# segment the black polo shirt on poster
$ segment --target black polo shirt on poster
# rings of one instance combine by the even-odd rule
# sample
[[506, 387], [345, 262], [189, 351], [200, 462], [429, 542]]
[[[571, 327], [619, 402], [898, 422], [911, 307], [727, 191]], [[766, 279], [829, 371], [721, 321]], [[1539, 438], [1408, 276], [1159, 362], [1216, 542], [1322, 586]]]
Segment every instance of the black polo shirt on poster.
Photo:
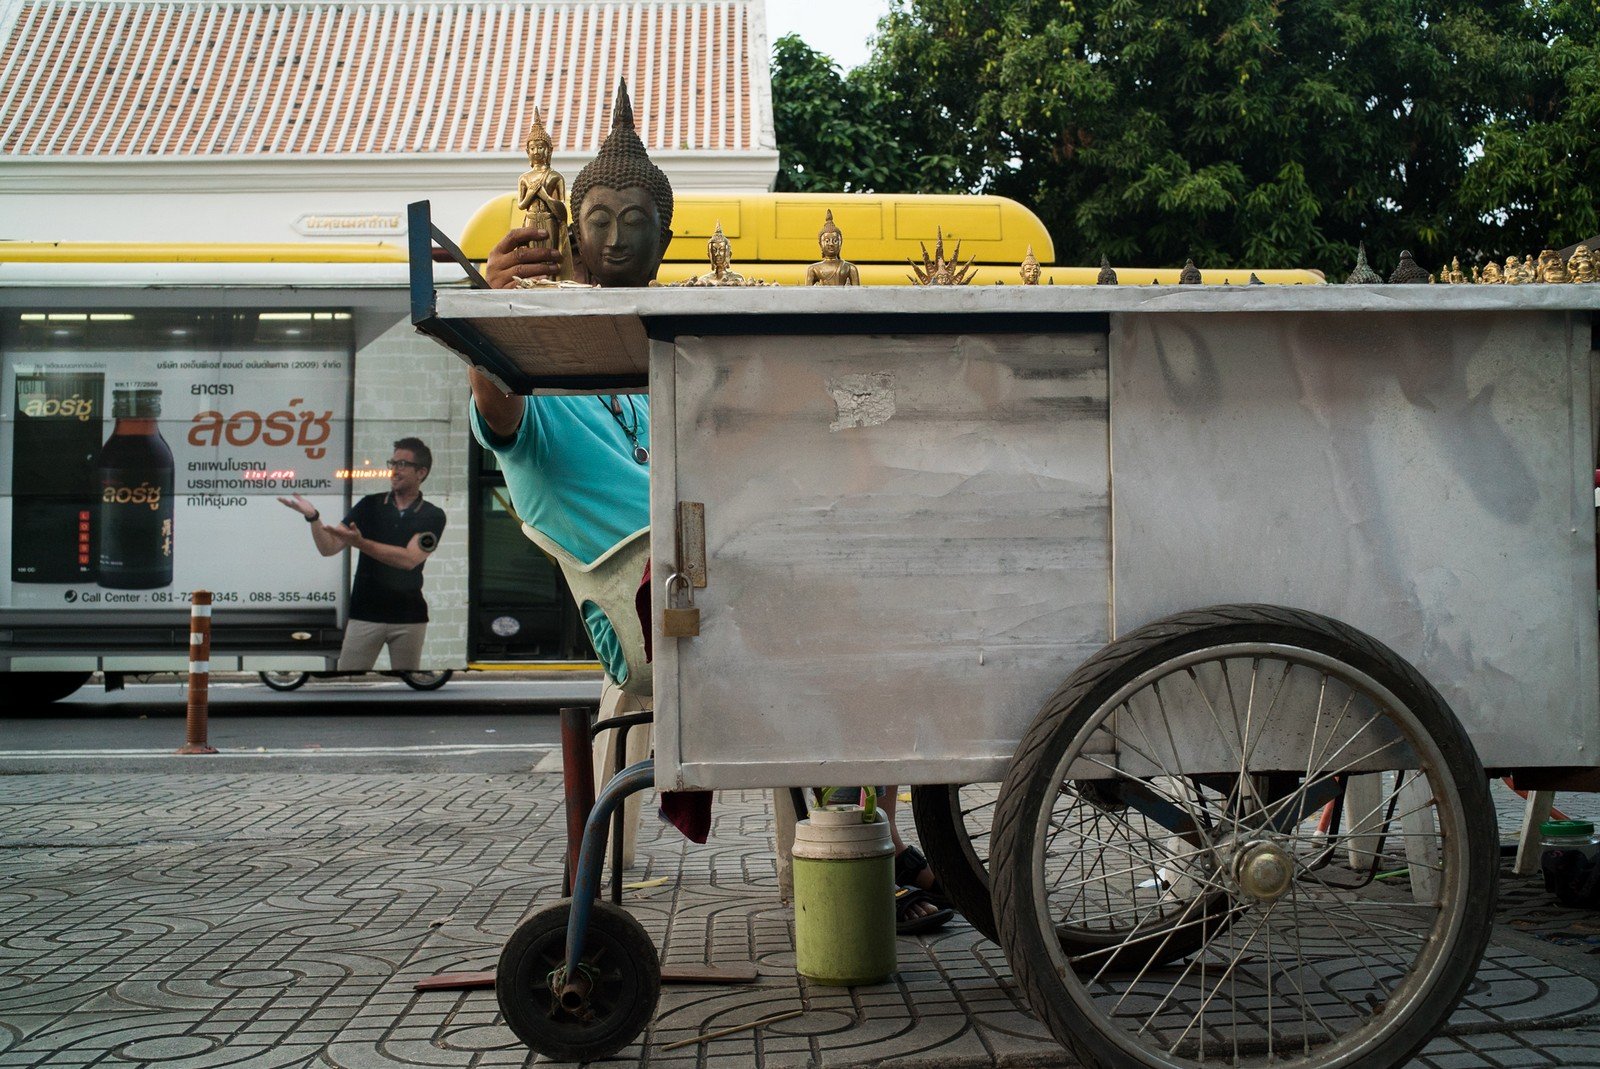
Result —
[[[378, 623], [424, 623], [428, 621], [428, 608], [422, 593], [424, 563], [412, 569], [400, 569], [384, 563], [365, 553], [360, 553], [355, 572], [349, 604], [349, 618]], [[418, 496], [407, 509], [396, 508], [391, 492], [368, 495], [355, 503], [343, 522], [355, 525], [364, 537], [378, 543], [401, 547], [407, 546], [415, 536], [422, 535], [420, 546], [431, 554], [446, 526], [446, 516], [441, 509]]]

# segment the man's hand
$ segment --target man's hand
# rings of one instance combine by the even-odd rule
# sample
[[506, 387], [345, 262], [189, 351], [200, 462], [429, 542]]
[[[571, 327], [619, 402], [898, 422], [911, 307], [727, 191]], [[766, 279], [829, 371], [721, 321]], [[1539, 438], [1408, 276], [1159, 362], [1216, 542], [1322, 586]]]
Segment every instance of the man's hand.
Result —
[[352, 523], [337, 525], [325, 525], [325, 529], [346, 548], [360, 549], [363, 537], [357, 526]]
[[277, 497], [278, 501], [289, 508], [296, 511], [304, 517], [309, 520], [314, 516], [318, 515], [318, 511], [312, 504], [299, 494], [295, 494], [292, 498], [288, 497]]
[[487, 263], [487, 278], [492, 288], [512, 288], [518, 278], [542, 278], [554, 280], [560, 271], [560, 254], [556, 249], [528, 246], [528, 241], [548, 239], [549, 233], [541, 228], [522, 227], [513, 229], [491, 250]]

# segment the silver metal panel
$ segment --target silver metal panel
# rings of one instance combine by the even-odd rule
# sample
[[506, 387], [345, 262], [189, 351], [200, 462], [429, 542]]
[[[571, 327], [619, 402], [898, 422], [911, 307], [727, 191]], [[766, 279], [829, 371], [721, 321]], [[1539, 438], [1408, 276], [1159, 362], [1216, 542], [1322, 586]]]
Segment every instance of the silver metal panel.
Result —
[[[1000, 779], [1017, 741], [1046, 698], [1108, 635], [1110, 563], [1105, 340], [1099, 334], [1058, 336], [680, 337], [669, 366], [657, 342], [653, 362], [653, 515], [660, 524], [682, 499], [705, 502], [708, 586], [694, 592], [702, 627], [697, 638], [657, 640], [657, 783], [670, 787], [723, 787], [886, 782], [955, 782]], [[673, 540], [659, 525], [653, 536], [657, 606]]]
[[1262, 314], [1112, 316], [1111, 377], [1115, 626], [1122, 633], [1169, 612], [1230, 601], [1264, 601], [1321, 611], [1370, 632], [1417, 666], [1456, 709], [1488, 767], [1600, 764], [1600, 684], [1597, 657], [1590, 362], [1587, 316], [1458, 312], [1395, 316]]

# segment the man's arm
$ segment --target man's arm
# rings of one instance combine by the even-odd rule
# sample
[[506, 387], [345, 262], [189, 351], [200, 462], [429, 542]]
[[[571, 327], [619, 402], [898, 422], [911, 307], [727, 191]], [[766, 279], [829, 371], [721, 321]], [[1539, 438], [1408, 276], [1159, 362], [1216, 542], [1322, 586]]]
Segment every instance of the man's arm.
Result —
[[320, 514], [311, 503], [298, 493], [290, 497], [278, 497], [279, 502], [303, 516], [308, 521], [314, 542], [321, 555], [328, 557], [340, 552], [347, 546], [323, 523], [319, 522]]
[[526, 401], [521, 395], [503, 393], [493, 382], [475, 368], [468, 367], [468, 375], [474, 403], [485, 424], [494, 435], [503, 440], [515, 437], [523, 418]]
[[[363, 536], [352, 523], [339, 527], [327, 527], [328, 534], [339, 543], [341, 548], [348, 547], [372, 557], [381, 563], [402, 570], [412, 570], [422, 565], [429, 555], [430, 549], [422, 548], [427, 532], [418, 533], [403, 547], [373, 541]], [[437, 538], [428, 539], [430, 547], [437, 545]]]

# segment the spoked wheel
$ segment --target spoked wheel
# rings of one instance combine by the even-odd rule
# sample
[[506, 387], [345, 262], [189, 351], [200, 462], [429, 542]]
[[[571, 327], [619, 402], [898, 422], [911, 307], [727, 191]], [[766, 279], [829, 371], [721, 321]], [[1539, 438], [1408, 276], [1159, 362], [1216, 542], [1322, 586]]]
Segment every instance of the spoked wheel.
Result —
[[988, 870], [990, 834], [998, 783], [913, 786], [912, 791], [912, 810], [919, 840], [933, 870], [955, 908], [985, 937], [998, 942], [990, 891]]
[[433, 671], [404, 671], [399, 673], [403, 681], [411, 688], [420, 691], [431, 691], [440, 689], [450, 680], [453, 674], [452, 670], [435, 670]]
[[496, 975], [496, 996], [509, 1028], [532, 1050], [559, 1061], [590, 1061], [608, 1057], [632, 1043], [653, 1017], [660, 992], [660, 963], [654, 944], [639, 922], [621, 908], [599, 900], [593, 903], [578, 977], [569, 985], [565, 979], [566, 930], [572, 902], [568, 898], [539, 911], [519, 925], [501, 952]]
[[292, 691], [304, 685], [310, 678], [310, 672], [273, 671], [263, 671], [258, 673], [261, 682], [273, 690], [283, 692]]
[[[991, 877], [1002, 946], [1032, 1006], [1057, 1039], [1091, 1067], [1303, 1066], [1383, 1069], [1403, 1064], [1427, 1042], [1457, 1003], [1481, 959], [1492, 921], [1498, 849], [1485, 775], [1465, 734], [1442, 698], [1415, 670], [1372, 638], [1323, 616], [1268, 606], [1227, 606], [1159, 620], [1111, 644], [1076, 671], [1043, 709], [1021, 744], [997, 805]], [[1338, 826], [1318, 824], [1330, 801], [1341, 811]]]

